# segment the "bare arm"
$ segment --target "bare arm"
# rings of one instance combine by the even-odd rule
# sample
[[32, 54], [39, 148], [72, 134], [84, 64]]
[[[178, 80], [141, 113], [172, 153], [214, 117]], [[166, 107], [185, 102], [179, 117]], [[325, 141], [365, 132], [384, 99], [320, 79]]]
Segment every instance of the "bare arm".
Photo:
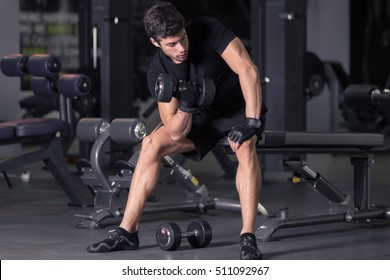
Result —
[[185, 137], [186, 137], [190, 130], [192, 126], [192, 113], [188, 113], [178, 110], [179, 102], [176, 98], [172, 98], [171, 102], [167, 103], [158, 102], [160, 117], [170, 136], [173, 141], [179, 141]]
[[256, 66], [252, 61], [244, 46], [241, 41], [237, 37], [231, 41], [222, 54], [222, 57], [233, 71], [239, 76], [240, 85], [243, 93], [246, 105], [246, 117], [249, 117], [258, 119], [260, 118], [262, 99], [262, 95], [259, 74], [258, 70]]
[[[246, 106], [245, 110], [247, 118], [253, 118], [258, 119], [260, 118], [262, 102], [262, 94], [259, 75], [258, 69], [251, 59], [244, 46], [240, 40], [237, 37], [231, 41], [222, 54], [222, 57], [233, 71], [239, 76], [239, 80], [245, 101]], [[228, 139], [231, 149], [235, 151], [240, 148], [241, 144], [237, 142], [234, 142]]]

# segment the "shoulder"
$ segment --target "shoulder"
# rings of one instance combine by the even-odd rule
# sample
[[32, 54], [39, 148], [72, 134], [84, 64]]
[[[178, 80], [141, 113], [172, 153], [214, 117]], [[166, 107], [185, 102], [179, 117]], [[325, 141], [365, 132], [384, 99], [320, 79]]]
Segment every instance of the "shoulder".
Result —
[[216, 51], [217, 53], [222, 54], [222, 53], [230, 42], [236, 37], [234, 33], [229, 29], [223, 25], [220, 21], [214, 18], [208, 17], [203, 17], [201, 18], [195, 19], [188, 23], [187, 30], [190, 40], [195, 38], [195, 41], [203, 42], [203, 44]]

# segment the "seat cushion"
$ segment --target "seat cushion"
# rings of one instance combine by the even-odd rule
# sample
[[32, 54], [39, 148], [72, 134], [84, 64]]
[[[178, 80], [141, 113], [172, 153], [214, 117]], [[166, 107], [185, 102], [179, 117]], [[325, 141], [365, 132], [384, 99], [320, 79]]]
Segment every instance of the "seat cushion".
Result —
[[4, 126], [13, 127], [15, 131], [15, 137], [24, 137], [42, 135], [51, 134], [61, 130], [64, 124], [61, 120], [57, 119], [43, 118], [29, 118], [27, 119], [21, 119], [8, 121], [1, 123], [3, 127]]
[[13, 127], [5, 126], [3, 126], [0, 122], [0, 140], [11, 139], [15, 137], [15, 132]]

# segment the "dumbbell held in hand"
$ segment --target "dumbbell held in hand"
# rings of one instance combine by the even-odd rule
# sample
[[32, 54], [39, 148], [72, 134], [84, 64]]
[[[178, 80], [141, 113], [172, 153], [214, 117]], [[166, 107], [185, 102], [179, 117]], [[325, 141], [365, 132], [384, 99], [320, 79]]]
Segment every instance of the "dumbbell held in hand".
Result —
[[159, 246], [162, 250], [168, 251], [172, 251], [177, 249], [181, 244], [182, 238], [186, 238], [193, 248], [201, 248], [207, 246], [211, 242], [212, 236], [212, 230], [210, 225], [207, 221], [203, 220], [193, 220], [188, 226], [186, 232], [182, 232], [179, 227], [176, 223], [168, 223], [159, 225], [156, 232], [156, 239]]
[[165, 102], [167, 103], [171, 101], [172, 97], [177, 95], [183, 91], [193, 91], [197, 96], [197, 102], [199, 106], [203, 106], [207, 107], [211, 105], [214, 99], [215, 95], [215, 88], [214, 81], [210, 78], [201, 78], [200, 83], [180, 80], [175, 82], [171, 75], [167, 74], [160, 74], [156, 82], [155, 87], [155, 92], [158, 102]]

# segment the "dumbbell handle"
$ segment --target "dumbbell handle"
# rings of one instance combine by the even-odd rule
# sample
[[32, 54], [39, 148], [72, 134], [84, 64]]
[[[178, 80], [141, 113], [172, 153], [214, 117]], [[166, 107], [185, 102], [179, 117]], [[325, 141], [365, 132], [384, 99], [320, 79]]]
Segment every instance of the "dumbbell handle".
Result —
[[197, 236], [198, 235], [198, 231], [193, 231], [189, 232], [182, 232], [182, 238], [186, 238], [194, 236]]

